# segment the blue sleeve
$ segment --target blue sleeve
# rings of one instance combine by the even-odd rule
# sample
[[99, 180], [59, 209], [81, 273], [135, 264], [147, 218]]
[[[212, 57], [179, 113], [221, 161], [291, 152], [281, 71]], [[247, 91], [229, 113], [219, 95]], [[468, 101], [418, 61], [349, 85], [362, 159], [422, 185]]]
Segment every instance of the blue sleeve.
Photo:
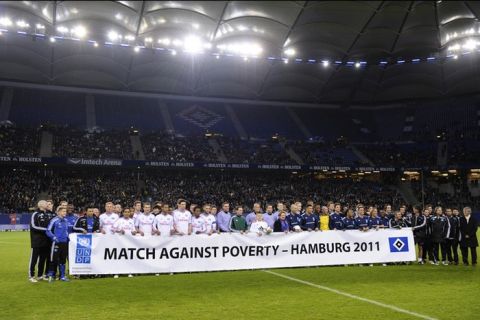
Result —
[[55, 234], [54, 235], [55, 224], [58, 220], [57, 218], [53, 218], [49, 223], [49, 224], [46, 230], [46, 234], [51, 240], [55, 242], [57, 240]]

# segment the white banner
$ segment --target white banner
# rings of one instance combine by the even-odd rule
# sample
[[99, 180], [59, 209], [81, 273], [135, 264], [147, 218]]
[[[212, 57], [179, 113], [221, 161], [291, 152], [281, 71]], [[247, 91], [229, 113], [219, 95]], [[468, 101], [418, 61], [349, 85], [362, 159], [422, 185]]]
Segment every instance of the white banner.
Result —
[[246, 234], [230, 233], [207, 235], [173, 236], [174, 237], [89, 234], [70, 234], [69, 257], [70, 274], [110, 274], [190, 272], [311, 266], [395, 262], [414, 261], [416, 257], [413, 236], [410, 228], [400, 229], [391, 229], [363, 232], [355, 230], [351, 231], [334, 231], [290, 233], [276, 233], [260, 236], [252, 233]]

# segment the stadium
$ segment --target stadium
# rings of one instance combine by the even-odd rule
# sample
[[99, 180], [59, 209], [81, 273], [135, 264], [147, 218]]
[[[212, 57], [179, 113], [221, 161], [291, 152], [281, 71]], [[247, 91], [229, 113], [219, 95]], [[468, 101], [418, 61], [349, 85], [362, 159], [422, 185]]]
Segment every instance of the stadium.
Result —
[[480, 319], [480, 272], [477, 265], [480, 203], [480, 2], [472, 1], [0, 1], [0, 295], [1, 319], [131, 319], [146, 317], [168, 319]]

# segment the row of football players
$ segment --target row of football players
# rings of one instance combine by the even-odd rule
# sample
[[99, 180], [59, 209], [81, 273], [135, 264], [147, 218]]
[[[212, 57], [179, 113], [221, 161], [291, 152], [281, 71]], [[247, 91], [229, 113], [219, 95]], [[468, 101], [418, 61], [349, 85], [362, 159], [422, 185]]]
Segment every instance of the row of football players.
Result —
[[169, 236], [173, 234], [183, 235], [192, 234], [211, 234], [215, 232], [256, 232], [260, 235], [264, 232], [276, 232], [330, 230], [346, 230], [359, 229], [365, 231], [372, 228], [400, 228], [408, 226], [410, 222], [403, 207], [395, 214], [389, 210], [389, 205], [380, 217], [375, 207], [369, 208], [369, 212], [365, 212], [365, 207], [361, 205], [357, 206], [355, 210], [347, 209], [346, 213], [342, 213], [340, 204], [333, 204], [331, 213], [327, 206], [320, 207], [320, 212], [315, 212], [313, 204], [307, 204], [303, 211], [302, 204], [298, 202], [290, 205], [290, 212], [285, 212], [283, 203], [278, 203], [274, 212], [273, 205], [267, 205], [264, 213], [259, 203], [253, 204], [253, 212], [244, 215], [243, 206], [235, 206], [233, 214], [230, 214], [230, 203], [223, 203], [221, 211], [217, 213], [217, 207], [208, 204], [201, 206], [193, 204], [188, 211], [185, 200], [181, 199], [177, 203], [177, 209], [173, 210], [168, 204], [156, 205], [153, 210], [150, 203], [143, 203], [143, 212], [141, 202], [136, 202], [133, 208], [126, 208], [119, 214], [117, 209], [119, 205], [115, 206], [110, 202], [106, 203], [105, 212], [97, 219], [93, 208], [89, 208], [86, 215], [76, 221], [73, 230], [77, 232], [127, 233], [145, 235], [145, 234]]

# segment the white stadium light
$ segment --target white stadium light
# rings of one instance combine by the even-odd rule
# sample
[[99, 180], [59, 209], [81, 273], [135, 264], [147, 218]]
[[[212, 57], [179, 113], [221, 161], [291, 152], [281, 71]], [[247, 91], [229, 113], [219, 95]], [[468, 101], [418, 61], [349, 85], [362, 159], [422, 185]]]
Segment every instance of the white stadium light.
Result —
[[360, 62], [356, 62], [355, 65], [356, 68], [359, 68], [361, 66]]
[[134, 49], [135, 52], [139, 52], [140, 49], [137, 45]]
[[4, 17], [0, 18], [0, 25], [3, 26], [7, 27], [12, 25], [12, 21], [7, 17]]
[[20, 20], [16, 22], [16, 25], [21, 28], [28, 28], [30, 25], [23, 20]]
[[287, 56], [292, 56], [296, 54], [296, 53], [295, 49], [291, 48], [289, 48], [285, 50], [284, 53]]
[[127, 35], [126, 37], [125, 35], [125, 40], [130, 41], [134, 41], [135, 40], [135, 36], [131, 35]]
[[198, 53], [202, 52], [203, 48], [202, 42], [200, 38], [196, 36], [192, 35], [186, 37], [183, 43], [184, 43], [184, 49], [186, 52], [193, 53]]
[[72, 29], [72, 33], [77, 37], [80, 38], [84, 38], [86, 36], [87, 32], [86, 28], [84, 26], [78, 25]]
[[148, 43], [150, 43], [154, 40], [150, 37], [146, 37], [148, 38], [145, 38], [145, 42]]
[[117, 20], [121, 20], [123, 18], [122, 14], [118, 13], [115, 15], [115, 17]]
[[69, 29], [63, 26], [59, 26], [61, 27], [57, 27], [57, 31], [63, 34], [68, 32], [69, 30]]
[[95, 41], [93, 45], [95, 46], [93, 47], [98, 47], [98, 43], [96, 42]]
[[57, 42], [56, 41], [55, 37], [50, 37], [50, 39], [49, 39], [51, 43]]
[[176, 50], [171, 50], [171, 55], [175, 56], [177, 54]]
[[36, 24], [36, 28], [40, 30], [46, 29], [45, 28], [45, 26], [41, 24]]
[[114, 41], [119, 39], [119, 35], [118, 33], [114, 31], [110, 31], [107, 35], [107, 36], [110, 41]]
[[322, 64], [324, 67], [328, 67], [329, 65], [329, 61], [328, 60], [324, 60], [323, 59]]

